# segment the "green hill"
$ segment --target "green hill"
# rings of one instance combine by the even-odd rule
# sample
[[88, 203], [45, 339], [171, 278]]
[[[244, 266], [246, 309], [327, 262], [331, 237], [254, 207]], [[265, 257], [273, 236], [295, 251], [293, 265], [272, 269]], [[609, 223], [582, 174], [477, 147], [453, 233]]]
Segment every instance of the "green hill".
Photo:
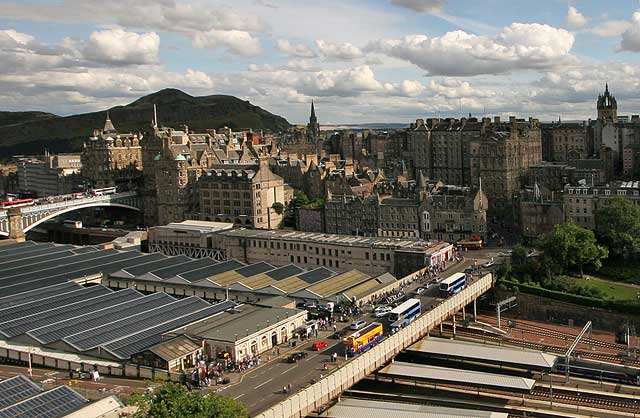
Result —
[[[248, 102], [232, 96], [218, 95], [195, 97], [176, 89], [167, 88], [143, 97], [127, 105], [114, 107], [108, 110], [111, 120], [119, 132], [143, 132], [149, 130], [153, 115], [153, 105], [156, 104], [158, 120], [160, 125], [179, 128], [187, 124], [190, 130], [201, 132], [205, 129], [227, 126], [235, 129], [250, 128], [257, 130], [282, 131], [289, 127], [289, 123], [284, 119]], [[94, 129], [100, 128], [104, 125], [106, 110], [97, 112], [62, 117], [42, 112], [0, 112], [0, 158], [6, 158], [16, 154], [31, 154], [42, 153], [45, 147], [52, 152], [70, 152], [80, 150], [84, 139], [90, 136]]]

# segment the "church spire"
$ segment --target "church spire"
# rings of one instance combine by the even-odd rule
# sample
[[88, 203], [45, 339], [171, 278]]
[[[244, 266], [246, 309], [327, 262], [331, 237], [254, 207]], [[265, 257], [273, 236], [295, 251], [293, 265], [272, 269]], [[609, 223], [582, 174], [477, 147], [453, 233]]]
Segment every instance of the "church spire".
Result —
[[105, 124], [103, 129], [103, 133], [116, 133], [116, 130], [113, 124], [110, 119], [109, 113], [107, 110], [106, 115], [106, 119]]
[[314, 106], [314, 102], [312, 99], [311, 108], [310, 118], [315, 120], [316, 118], [316, 116]]

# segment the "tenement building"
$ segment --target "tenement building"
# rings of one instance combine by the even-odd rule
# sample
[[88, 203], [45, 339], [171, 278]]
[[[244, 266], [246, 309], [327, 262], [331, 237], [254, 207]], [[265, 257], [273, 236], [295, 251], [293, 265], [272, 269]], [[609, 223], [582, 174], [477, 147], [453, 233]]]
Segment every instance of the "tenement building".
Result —
[[99, 188], [127, 184], [137, 183], [142, 175], [142, 150], [141, 145], [142, 135], [135, 133], [118, 133], [107, 112], [105, 124], [102, 130], [97, 129], [89, 139], [85, 141], [81, 156], [83, 170], [82, 174], [93, 186]]
[[232, 222], [237, 225], [243, 225], [258, 228], [277, 228], [282, 221], [284, 208], [293, 197], [293, 190], [285, 184], [283, 179], [271, 171], [267, 158], [261, 158], [258, 165], [253, 164], [240, 167], [205, 169], [198, 182], [199, 190], [199, 205], [196, 217], [200, 219], [219, 222]]
[[541, 124], [542, 136], [542, 153], [545, 161], [553, 162], [566, 163], [575, 166], [578, 159], [585, 159], [594, 155], [593, 140], [592, 131], [589, 125], [584, 121], [579, 123], [571, 122], [563, 122], [559, 119], [557, 123], [551, 123]]
[[564, 195], [565, 218], [574, 222], [578, 225], [590, 229], [595, 230], [597, 226], [595, 218], [595, 213], [597, 209], [607, 205], [612, 198], [617, 197], [630, 200], [636, 204], [640, 204], [640, 181], [623, 181], [601, 186], [594, 186], [584, 183], [577, 186], [565, 186]]
[[442, 181], [447, 184], [470, 186], [478, 189], [481, 177], [485, 185], [484, 190], [494, 208], [510, 204], [514, 194], [519, 190], [522, 177], [526, 174], [528, 167], [542, 160], [541, 134], [539, 121], [531, 118], [527, 120], [510, 117], [508, 121], [501, 121], [500, 117], [479, 119], [470, 117], [458, 119], [419, 119], [408, 128], [406, 138], [400, 135], [391, 137], [398, 141], [402, 141], [402, 146], [389, 147], [416, 176], [418, 172], [422, 172], [429, 178]]
[[468, 187], [445, 185], [439, 183], [424, 197], [420, 205], [421, 238], [431, 240], [445, 240], [450, 242], [477, 237], [486, 238], [486, 213], [488, 206], [488, 200], [481, 187], [475, 192]]

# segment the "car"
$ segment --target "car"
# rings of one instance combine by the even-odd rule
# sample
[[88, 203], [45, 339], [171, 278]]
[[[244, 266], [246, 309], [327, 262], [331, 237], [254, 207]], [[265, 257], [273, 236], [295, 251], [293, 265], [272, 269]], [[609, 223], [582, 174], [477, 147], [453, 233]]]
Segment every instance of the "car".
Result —
[[308, 353], [304, 352], [297, 352], [292, 354], [287, 357], [287, 361], [290, 363], [295, 363], [300, 360], [306, 357]]
[[468, 273], [467, 274], [475, 272], [474, 271], [474, 267], [472, 266], [467, 267], [464, 271], [464, 273]]
[[425, 292], [426, 289], [424, 287], [421, 287], [417, 288], [415, 293], [418, 295], [419, 295]]
[[327, 347], [327, 343], [323, 341], [315, 341], [312, 346], [312, 350], [316, 351], [320, 351], [326, 348]]
[[364, 320], [356, 320], [351, 323], [349, 327], [352, 330], [357, 330], [365, 326], [366, 325], [366, 321]]
[[494, 266], [496, 264], [492, 261], [488, 261], [483, 264], [482, 265], [483, 268], [490, 268]]
[[347, 333], [346, 331], [342, 330], [336, 330], [330, 337], [330, 338], [335, 339], [342, 339]]
[[376, 310], [374, 310], [374, 316], [377, 318], [383, 317], [389, 314], [392, 310], [391, 308], [387, 306], [383, 306], [383, 307], [376, 308]]

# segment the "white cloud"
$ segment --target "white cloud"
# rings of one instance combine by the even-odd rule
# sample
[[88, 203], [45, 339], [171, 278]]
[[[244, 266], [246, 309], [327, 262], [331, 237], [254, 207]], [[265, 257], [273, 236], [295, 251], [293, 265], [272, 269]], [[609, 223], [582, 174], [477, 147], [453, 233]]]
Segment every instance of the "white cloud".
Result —
[[619, 50], [631, 51], [636, 52], [640, 52], [640, 12], [635, 12], [632, 16], [630, 27], [622, 34], [622, 38], [620, 43]]
[[378, 52], [408, 61], [427, 71], [431, 75], [469, 76], [483, 74], [498, 74], [520, 69], [541, 69], [553, 67], [568, 58], [574, 42], [574, 36], [568, 31], [541, 24], [530, 24], [514, 23], [504, 29], [495, 37], [473, 35], [462, 31], [449, 32], [439, 37], [429, 37], [425, 35], [411, 35], [401, 39], [376, 41], [367, 46], [368, 51]]
[[408, 8], [414, 11], [422, 13], [431, 13], [441, 11], [445, 3], [445, 0], [391, 0], [391, 3], [398, 6]]
[[101, 0], [65, 0], [52, 4], [43, 4], [32, 2], [4, 2], [0, 3], [4, 18], [13, 19], [24, 19], [40, 21], [85, 22], [94, 22], [104, 25], [117, 25], [126, 29], [179, 33], [193, 40], [195, 47], [201, 47], [205, 44], [207, 48], [226, 47], [232, 53], [242, 55], [253, 55], [260, 49], [256, 46], [257, 40], [252, 34], [269, 30], [269, 25], [254, 13], [235, 12], [231, 7], [213, 7], [202, 0], [187, 2], [172, 0], [138, 0], [134, 1], [112, 0], [105, 2]]
[[160, 38], [155, 32], [139, 34], [132, 32], [127, 32], [121, 29], [116, 28], [92, 33], [89, 39], [84, 46], [83, 51], [84, 56], [97, 62], [119, 64], [152, 64], [158, 62], [158, 55], [160, 42]]
[[282, 52], [286, 53], [287, 55], [302, 58], [312, 58], [316, 56], [316, 54], [311, 48], [306, 45], [302, 44], [295, 45], [291, 44], [288, 40], [284, 39], [279, 39], [277, 42], [277, 48]]
[[363, 56], [362, 51], [358, 48], [350, 43], [335, 43], [329, 42], [322, 40], [316, 40], [316, 45], [322, 54], [326, 57], [331, 59], [344, 60], [350, 60], [358, 58]]
[[567, 15], [566, 20], [567, 25], [571, 28], [580, 28], [588, 23], [588, 19], [573, 6], [569, 6]]
[[588, 32], [604, 37], [610, 37], [619, 36], [623, 33], [630, 27], [630, 22], [623, 20], [610, 20], [602, 23], [598, 25], [593, 28], [587, 30]]
[[225, 47], [231, 52], [238, 55], [249, 56], [253, 56], [258, 55], [261, 51], [260, 43], [258, 38], [252, 36], [249, 32], [234, 30], [224, 31], [214, 30], [210, 30], [205, 32], [203, 31], [193, 33], [190, 35], [192, 39], [194, 48], [210, 48]]

